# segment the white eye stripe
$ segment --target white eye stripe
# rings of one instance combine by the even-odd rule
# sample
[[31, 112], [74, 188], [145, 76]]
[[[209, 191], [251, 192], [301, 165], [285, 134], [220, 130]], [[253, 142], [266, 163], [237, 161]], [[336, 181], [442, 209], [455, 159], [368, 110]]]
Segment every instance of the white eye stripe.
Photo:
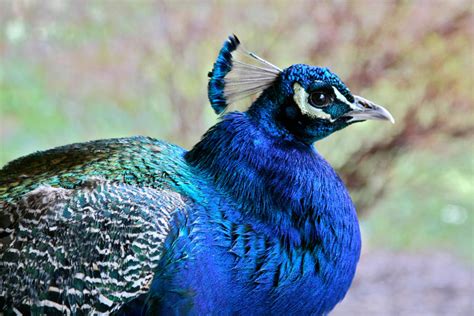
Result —
[[327, 113], [320, 109], [314, 107], [309, 104], [309, 95], [301, 85], [296, 82], [293, 86], [294, 93], [293, 98], [295, 102], [301, 110], [302, 114], [315, 118], [323, 119], [328, 120], [332, 122], [335, 120], [331, 116], [331, 115]]
[[347, 104], [348, 105], [353, 109], [355, 109], [354, 104], [348, 101], [344, 95], [342, 95], [336, 87], [332, 86], [335, 95], [338, 100], [342, 102]]

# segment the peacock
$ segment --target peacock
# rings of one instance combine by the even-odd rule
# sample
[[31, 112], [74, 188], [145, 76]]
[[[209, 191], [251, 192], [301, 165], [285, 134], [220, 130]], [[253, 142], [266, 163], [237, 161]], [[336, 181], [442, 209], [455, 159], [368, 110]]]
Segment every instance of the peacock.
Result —
[[[351, 284], [360, 255], [361, 239], [355, 208], [343, 183], [329, 163], [316, 151], [314, 143], [354, 123], [374, 119], [394, 122], [392, 115], [383, 107], [351, 93], [341, 79], [327, 68], [297, 63], [283, 70], [242, 47], [237, 37], [233, 34], [225, 41], [209, 74], [208, 93], [210, 104], [219, 117], [218, 122], [208, 130], [191, 150], [149, 137], [140, 136], [101, 140], [73, 144], [33, 153], [10, 162], [0, 170], [0, 314], [67, 315], [99, 314], [130, 315], [326, 315], [343, 299]], [[226, 110], [232, 104], [253, 95], [254, 102], [243, 112]]]

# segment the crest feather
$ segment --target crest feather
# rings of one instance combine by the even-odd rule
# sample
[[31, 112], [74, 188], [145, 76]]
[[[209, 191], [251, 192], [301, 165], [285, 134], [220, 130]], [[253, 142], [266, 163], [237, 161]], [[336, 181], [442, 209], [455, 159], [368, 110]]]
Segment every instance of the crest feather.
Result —
[[236, 36], [232, 34], [224, 44], [220, 51], [212, 71], [208, 75], [210, 79], [208, 86], [208, 95], [211, 105], [216, 113], [220, 114], [231, 104], [241, 99], [251, 95], [259, 93], [269, 87], [281, 72], [279, 68], [267, 61], [241, 47], [240, 42]]

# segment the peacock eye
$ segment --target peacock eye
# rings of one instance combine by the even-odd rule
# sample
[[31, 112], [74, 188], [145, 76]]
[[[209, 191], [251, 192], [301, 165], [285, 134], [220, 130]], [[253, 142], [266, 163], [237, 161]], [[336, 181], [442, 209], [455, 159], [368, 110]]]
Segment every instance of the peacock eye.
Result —
[[329, 105], [333, 100], [332, 95], [329, 93], [325, 91], [315, 91], [310, 94], [309, 99], [309, 103], [314, 107], [320, 108]]

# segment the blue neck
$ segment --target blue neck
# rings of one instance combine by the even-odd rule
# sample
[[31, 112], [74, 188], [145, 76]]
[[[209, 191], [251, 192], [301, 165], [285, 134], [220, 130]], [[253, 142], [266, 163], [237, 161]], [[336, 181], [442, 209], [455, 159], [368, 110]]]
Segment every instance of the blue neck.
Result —
[[[287, 290], [276, 301], [279, 305], [256, 305], [270, 309], [274, 307], [288, 309], [285, 302], [293, 302], [296, 310], [304, 314], [314, 313], [326, 314], [343, 298], [352, 282], [360, 252], [360, 234], [355, 210], [348, 194], [339, 178], [331, 167], [316, 151], [313, 146], [300, 141], [267, 118], [268, 112], [259, 110], [255, 105], [247, 113], [229, 113], [205, 134], [203, 138], [185, 157], [188, 163], [206, 174], [218, 192], [230, 199], [240, 213], [241, 229], [246, 232], [245, 225], [251, 225], [255, 240], [270, 240], [272, 245], [259, 250], [262, 243], [254, 242], [257, 249], [241, 249], [242, 260], [252, 267], [252, 260], [265, 263], [265, 275], [269, 280], [290, 279], [284, 286]], [[216, 221], [232, 220], [233, 210], [219, 209], [224, 214], [217, 217]], [[257, 298], [266, 301], [268, 294], [263, 293], [253, 292]], [[258, 258], [260, 252], [266, 254], [263, 261]], [[225, 228], [233, 226], [224, 223]]]
[[204, 172], [212, 179], [220, 192], [227, 193], [239, 207], [242, 214], [263, 223], [277, 235], [285, 245], [308, 248], [317, 247], [322, 241], [327, 230], [350, 230], [349, 235], [358, 234], [358, 225], [355, 211], [350, 198], [342, 183], [331, 167], [316, 151], [313, 146], [294, 138], [284, 129], [266, 116], [271, 111], [261, 111], [254, 105], [247, 113], [230, 113], [224, 116], [221, 121], [209, 130], [195, 147], [186, 154], [186, 161]]

